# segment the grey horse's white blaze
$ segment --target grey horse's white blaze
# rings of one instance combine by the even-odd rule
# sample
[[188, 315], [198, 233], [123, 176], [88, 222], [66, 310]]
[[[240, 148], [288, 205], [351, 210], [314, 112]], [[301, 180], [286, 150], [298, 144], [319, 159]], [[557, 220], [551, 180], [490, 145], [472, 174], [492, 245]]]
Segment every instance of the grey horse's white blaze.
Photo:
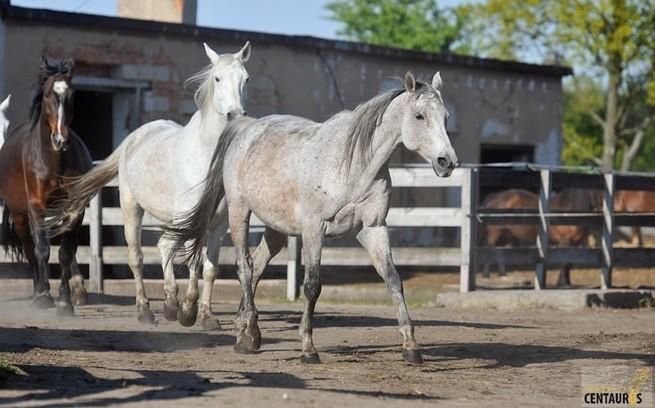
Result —
[[62, 132], [61, 128], [64, 121], [64, 114], [65, 116], [63, 99], [66, 92], [68, 88], [68, 84], [64, 81], [55, 81], [53, 84], [53, 91], [58, 97], [57, 120], [57, 132], [55, 136], [55, 142], [60, 145], [65, 142]]

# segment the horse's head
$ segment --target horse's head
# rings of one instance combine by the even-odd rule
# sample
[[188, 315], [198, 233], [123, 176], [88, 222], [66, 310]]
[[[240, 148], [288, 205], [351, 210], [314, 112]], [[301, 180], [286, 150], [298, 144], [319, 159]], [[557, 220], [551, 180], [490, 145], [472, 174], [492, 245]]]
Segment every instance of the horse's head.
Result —
[[226, 116], [228, 120], [247, 114], [243, 108], [245, 97], [245, 86], [249, 76], [243, 64], [249, 59], [251, 52], [250, 42], [246, 42], [243, 48], [238, 52], [234, 54], [225, 54], [219, 55], [205, 43], [203, 43], [207, 57], [211, 60], [211, 66], [209, 74], [210, 85], [211, 89], [207, 95], [211, 97], [210, 103], [212, 103], [214, 109], [221, 114]]
[[40, 103], [41, 115], [45, 120], [50, 131], [51, 143], [54, 150], [57, 151], [65, 150], [69, 140], [70, 134], [69, 127], [73, 117], [73, 98], [74, 94], [71, 83], [75, 67], [75, 62], [71, 59], [67, 59], [55, 65], [50, 65], [45, 57], [42, 57], [40, 77], [40, 91], [41, 99]]
[[404, 108], [401, 120], [401, 134], [402, 142], [409, 150], [418, 152], [424, 159], [430, 162], [436, 174], [441, 177], [449, 177], [458, 162], [456, 154], [452, 146], [446, 130], [446, 123], [448, 116], [441, 94], [442, 82], [438, 71], [434, 76], [431, 84], [418, 83], [409, 71], [404, 77], [404, 86], [407, 93], [407, 103]]
[[10, 123], [6, 115], [8, 108], [9, 108], [11, 95], [8, 95], [5, 100], [0, 103], [0, 144], [6, 136]]

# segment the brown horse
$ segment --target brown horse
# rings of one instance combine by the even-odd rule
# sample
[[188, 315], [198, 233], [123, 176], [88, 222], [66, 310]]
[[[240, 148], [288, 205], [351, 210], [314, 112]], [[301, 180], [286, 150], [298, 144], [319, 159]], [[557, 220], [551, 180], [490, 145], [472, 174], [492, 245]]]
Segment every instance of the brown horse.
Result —
[[[489, 247], [508, 246], [513, 247], [523, 245], [534, 245], [538, 234], [537, 224], [492, 225], [488, 223], [482, 230], [480, 244]], [[600, 205], [600, 193], [593, 190], [581, 189], [565, 189], [553, 195], [550, 201], [550, 209], [554, 211], [596, 211]], [[480, 207], [480, 209], [537, 209], [539, 201], [538, 195], [526, 190], [518, 189], [511, 189], [488, 195]], [[549, 240], [551, 244], [566, 246], [579, 246], [584, 244], [590, 233], [590, 227], [582, 225], [552, 225], [549, 229]], [[570, 265], [566, 264], [561, 266], [558, 286], [570, 286]], [[498, 263], [501, 275], [505, 275], [505, 268], [503, 260], [499, 258]], [[489, 276], [489, 264], [484, 264], [484, 276]]]
[[[41, 63], [37, 92], [31, 106], [31, 121], [15, 128], [0, 150], [0, 200], [6, 206], [3, 213], [2, 236], [3, 246], [17, 259], [26, 258], [32, 271], [34, 287], [33, 304], [40, 308], [53, 307], [48, 278], [48, 262], [50, 254], [50, 247], [46, 232], [42, 225], [46, 208], [65, 193], [65, 178], [73, 176], [80, 176], [92, 167], [91, 156], [82, 141], [69, 127], [72, 119], [73, 93], [71, 82], [74, 71], [74, 63], [70, 58], [52, 66], [44, 57]], [[57, 306], [58, 314], [73, 314], [69, 282], [72, 272], [76, 273], [74, 292], [75, 299], [84, 302], [86, 295], [75, 259], [78, 232], [82, 219], [82, 215], [74, 222], [71, 230], [63, 234], [59, 254], [61, 270], [61, 284]]]
[[[655, 191], [640, 191], [621, 190], [616, 193], [614, 199], [614, 210], [617, 212], [655, 212]], [[632, 228], [631, 244], [637, 246], [643, 246], [643, 240], [640, 228], [636, 226]]]

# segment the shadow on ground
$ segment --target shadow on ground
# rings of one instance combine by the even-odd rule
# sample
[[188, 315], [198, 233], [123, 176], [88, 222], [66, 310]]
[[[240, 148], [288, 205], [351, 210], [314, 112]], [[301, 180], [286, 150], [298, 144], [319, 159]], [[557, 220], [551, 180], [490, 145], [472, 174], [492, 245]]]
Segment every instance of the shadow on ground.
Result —
[[[70, 407], [105, 406], [146, 401], [171, 400], [204, 395], [208, 393], [232, 387], [244, 387], [302, 389], [384, 398], [433, 400], [438, 398], [423, 395], [347, 390], [309, 386], [303, 379], [288, 373], [263, 373], [236, 371], [197, 371], [119, 370], [140, 378], [128, 379], [108, 379], [98, 378], [82, 368], [74, 367], [44, 366], [18, 366], [26, 375], [12, 377], [4, 384], [5, 388], [20, 391], [28, 391], [24, 395], [6, 398], [0, 397], [0, 404], [9, 406], [23, 402], [47, 402], [49, 407]], [[150, 388], [143, 390], [137, 388], [123, 392], [121, 396], [107, 396], [107, 392], [133, 386]], [[73, 399], [78, 398], [74, 401], [57, 403], [51, 400]], [[222, 381], [215, 381], [208, 377], [221, 376]], [[93, 397], [101, 392], [104, 396]]]
[[[457, 360], [493, 360], [475, 368], [491, 369], [507, 367], [524, 367], [531, 364], [557, 363], [572, 360], [637, 360], [646, 365], [655, 365], [655, 354], [602, 351], [598, 350], [587, 350], [568, 347], [486, 342], [488, 343], [453, 343], [421, 345], [421, 351], [427, 363], [421, 371], [428, 372], [436, 372], [469, 369], [460, 367], [456, 368], [443, 367], [442, 363]], [[323, 350], [326, 352], [341, 355], [372, 355], [400, 351], [400, 346], [395, 344], [384, 346], [345, 346], [341, 345]]]
[[[326, 327], [383, 327], [390, 326], [394, 327], [398, 326], [398, 320], [394, 318], [388, 318], [372, 316], [349, 314], [315, 313], [313, 323], [313, 327], [317, 328]], [[484, 329], [508, 329], [512, 328], [529, 329], [536, 328], [533, 326], [472, 322], [437, 320], [411, 319], [415, 327], [425, 326], [434, 327], [462, 327]], [[282, 321], [292, 326], [290, 327], [283, 327], [277, 331], [297, 330], [302, 315], [302, 311], [292, 310], [281, 310], [276, 312], [259, 311], [259, 321]]]

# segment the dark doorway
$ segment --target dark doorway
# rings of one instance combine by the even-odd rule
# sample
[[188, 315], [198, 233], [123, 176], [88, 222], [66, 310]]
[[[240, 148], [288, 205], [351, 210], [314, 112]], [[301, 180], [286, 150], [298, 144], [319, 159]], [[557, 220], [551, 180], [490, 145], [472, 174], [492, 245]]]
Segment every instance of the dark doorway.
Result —
[[113, 149], [113, 123], [112, 119], [113, 113], [113, 93], [106, 92], [78, 90], [75, 92], [74, 109], [74, 115], [71, 127], [82, 139], [91, 153], [93, 160], [101, 160], [110, 155]]
[[534, 146], [530, 145], [488, 144], [481, 144], [480, 163], [500, 163], [519, 162], [523, 163], [527, 162], [532, 163], [534, 160]]
[[[495, 163], [534, 163], [534, 146], [530, 145], [490, 144], [481, 144], [480, 163], [484, 164]], [[508, 187], [503, 188], [498, 186], [481, 185], [479, 187], [479, 197], [480, 203], [484, 202], [485, 198], [490, 194], [507, 189]], [[516, 167], [523, 169], [523, 166]], [[532, 192], [538, 192], [538, 189]]]

